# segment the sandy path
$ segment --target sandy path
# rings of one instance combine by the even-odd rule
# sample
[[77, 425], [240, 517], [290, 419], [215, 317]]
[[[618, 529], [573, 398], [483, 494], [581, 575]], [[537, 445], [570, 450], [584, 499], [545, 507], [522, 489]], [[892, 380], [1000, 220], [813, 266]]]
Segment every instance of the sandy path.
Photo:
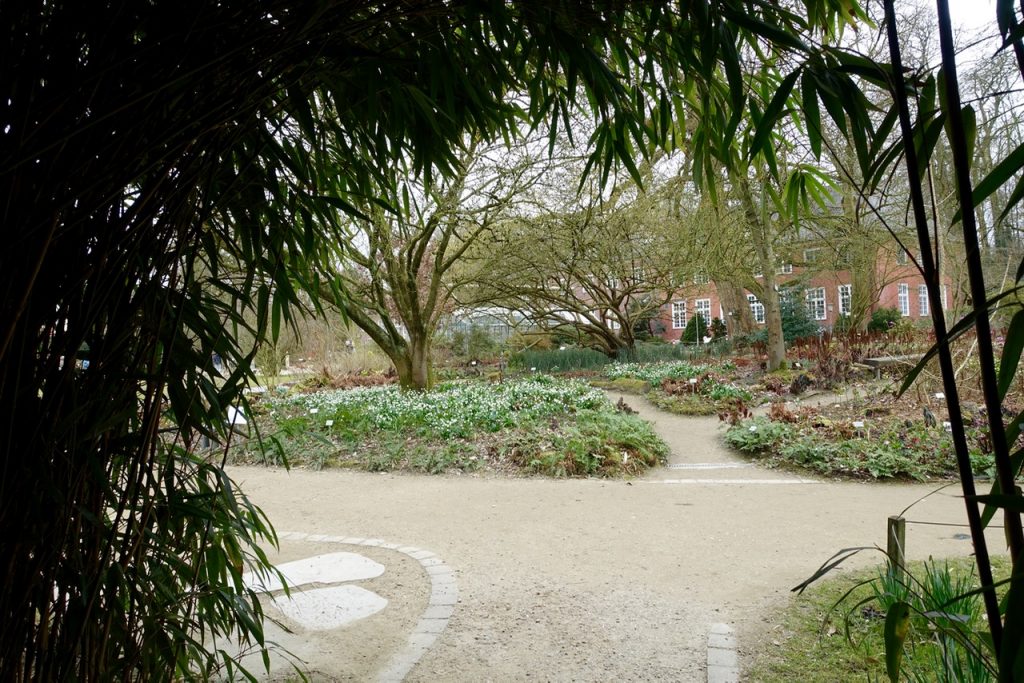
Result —
[[[460, 599], [446, 630], [410, 674], [408, 680], [508, 681], [704, 680], [704, 649], [708, 626], [719, 621], [734, 625], [739, 633], [741, 655], [769, 639], [770, 614], [793, 587], [839, 547], [884, 544], [885, 520], [934, 488], [930, 486], [811, 481], [797, 484], [792, 474], [745, 468], [717, 470], [659, 469], [635, 481], [519, 479], [272, 470], [261, 468], [231, 468], [231, 474], [268, 514], [279, 531], [373, 538], [429, 549], [455, 571]], [[672, 464], [743, 463], [720, 445], [717, 418], [683, 418], [656, 411], [642, 399], [627, 398], [673, 446]], [[407, 627], [408, 619], [384, 627], [391, 607], [365, 621], [367, 638], [357, 643], [351, 634], [319, 659], [308, 654], [317, 671], [339, 680], [372, 680], [387, 653], [373, 654], [401, 639], [380, 634]], [[909, 558], [969, 554], [970, 543], [953, 538], [956, 528], [910, 525], [906, 534]], [[960, 523], [963, 507], [951, 490], [920, 503], [908, 518]], [[422, 601], [428, 584], [422, 577], [390, 587], [393, 604]], [[321, 551], [295, 542], [285, 543], [285, 559]], [[858, 563], [876, 562], [880, 556], [873, 554]]]

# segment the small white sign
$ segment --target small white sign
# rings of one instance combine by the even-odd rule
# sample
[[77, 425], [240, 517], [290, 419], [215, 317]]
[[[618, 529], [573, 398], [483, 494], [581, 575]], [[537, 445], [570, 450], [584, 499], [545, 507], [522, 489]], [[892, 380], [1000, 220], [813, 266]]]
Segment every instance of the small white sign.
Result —
[[945, 394], [942, 392], [938, 392], [934, 394], [934, 398], [938, 400], [946, 399], [945, 398]]
[[247, 421], [242, 411], [233, 406], [229, 405], [227, 409], [227, 421], [229, 425], [246, 425]]
[[317, 414], [318, 412], [318, 408], [310, 408], [309, 412], [311, 413], [309, 414]]
[[862, 421], [855, 421], [852, 423], [853, 427], [858, 429], [863, 428], [865, 423]]
[[334, 423], [334, 420], [328, 420], [325, 422], [325, 426], [328, 427], [332, 427]]

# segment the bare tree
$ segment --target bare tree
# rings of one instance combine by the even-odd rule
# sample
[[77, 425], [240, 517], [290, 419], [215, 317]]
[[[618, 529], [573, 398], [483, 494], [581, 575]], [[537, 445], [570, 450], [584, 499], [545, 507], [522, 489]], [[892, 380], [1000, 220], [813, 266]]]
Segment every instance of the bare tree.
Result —
[[474, 143], [462, 154], [453, 175], [433, 181], [402, 179], [381, 194], [388, 202], [360, 202], [359, 213], [350, 212], [347, 239], [340, 244], [341, 264], [337, 272], [335, 304], [350, 321], [364, 331], [392, 361], [403, 388], [428, 389], [432, 383], [431, 345], [440, 321], [453, 310], [453, 294], [463, 283], [455, 274], [456, 266], [469, 248], [505, 218], [518, 196], [537, 179], [538, 169], [520, 146], [510, 151], [501, 146], [484, 147]]
[[[541, 210], [505, 224], [473, 252], [473, 288], [467, 291], [466, 304], [497, 306], [517, 313], [526, 321], [546, 330], [563, 332], [609, 355], [635, 347], [638, 332], [675, 294], [681, 283], [696, 272], [699, 232], [685, 228], [690, 210], [681, 208], [678, 184], [664, 184], [656, 191], [642, 193], [629, 181], [620, 182], [605, 197], [591, 185], [581, 195], [574, 192], [579, 180], [565, 182], [571, 175], [571, 164], [552, 171], [555, 181], [546, 183], [546, 205], [565, 207], [558, 210]], [[648, 166], [645, 175], [653, 182], [654, 171]]]

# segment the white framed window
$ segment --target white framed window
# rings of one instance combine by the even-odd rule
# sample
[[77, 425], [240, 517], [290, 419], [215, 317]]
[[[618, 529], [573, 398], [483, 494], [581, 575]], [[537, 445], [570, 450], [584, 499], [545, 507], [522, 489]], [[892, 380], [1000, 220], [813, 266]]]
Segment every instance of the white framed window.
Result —
[[708, 284], [710, 280], [709, 276], [705, 273], [696, 273], [693, 278], [693, 283], [696, 285], [704, 285]]
[[784, 263], [776, 269], [776, 274], [780, 275], [793, 274], [793, 263]]
[[806, 302], [809, 314], [813, 319], [819, 321], [827, 319], [825, 287], [808, 289], [806, 293]]
[[702, 317], [705, 324], [706, 325], [710, 324], [711, 318], [711, 299], [708, 298], [704, 299], [699, 299], [695, 300], [695, 312]]
[[805, 263], [813, 263], [817, 262], [821, 251], [821, 247], [817, 247], [813, 248], [803, 249], [803, 259]]
[[762, 324], [765, 322], [765, 312], [764, 305], [758, 300], [754, 294], [748, 294], [747, 297], [751, 310], [755, 322]]
[[922, 284], [918, 286], [918, 300], [919, 316], [924, 317], [929, 315], [929, 307], [928, 290], [927, 285]]
[[606, 320], [609, 329], [613, 330], [617, 330], [621, 328], [621, 324], [618, 319], [609, 317]]
[[852, 310], [852, 284], [845, 284], [838, 287], [838, 311], [840, 316], [847, 316], [851, 314]]
[[898, 307], [901, 315], [905, 317], [910, 316], [909, 285], [906, 283], [898, 283]]
[[900, 249], [896, 255], [896, 261], [898, 265], [908, 265], [910, 255], [906, 250]]
[[686, 327], [687, 319], [687, 309], [685, 301], [677, 301], [672, 303], [672, 329], [683, 329]]

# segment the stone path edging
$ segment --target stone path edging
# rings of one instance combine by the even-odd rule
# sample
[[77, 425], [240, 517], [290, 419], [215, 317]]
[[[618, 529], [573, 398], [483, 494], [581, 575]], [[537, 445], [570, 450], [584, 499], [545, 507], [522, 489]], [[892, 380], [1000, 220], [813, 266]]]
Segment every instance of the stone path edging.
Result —
[[739, 663], [736, 645], [736, 639], [732, 628], [726, 624], [718, 623], [710, 627], [707, 644], [707, 683], [739, 683]]
[[319, 543], [333, 543], [371, 547], [378, 547], [402, 553], [417, 561], [429, 577], [431, 584], [431, 591], [427, 607], [414, 628], [405, 647], [394, 655], [376, 678], [383, 683], [396, 683], [402, 681], [440, 636], [454, 612], [458, 597], [458, 591], [453, 571], [434, 553], [420, 548], [385, 542], [381, 540], [292, 532], [282, 532], [278, 534], [279, 540], [300, 541]]

